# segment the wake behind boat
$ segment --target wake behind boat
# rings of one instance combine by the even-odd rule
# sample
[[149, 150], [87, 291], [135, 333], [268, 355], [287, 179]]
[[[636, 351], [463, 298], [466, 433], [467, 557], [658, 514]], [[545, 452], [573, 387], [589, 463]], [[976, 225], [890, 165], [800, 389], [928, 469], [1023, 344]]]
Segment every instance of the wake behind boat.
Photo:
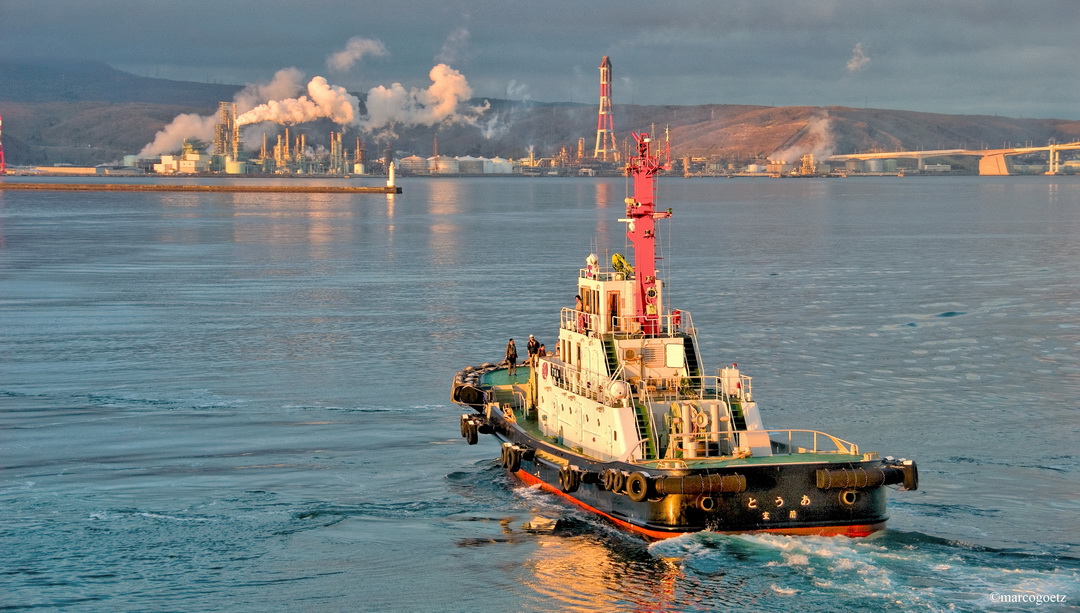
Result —
[[633, 182], [633, 197], [625, 199], [627, 236], [633, 249], [634, 263], [616, 254], [609, 269], [590, 254], [577, 279], [578, 304], [560, 312], [558, 345], [552, 353], [530, 355], [527, 366], [513, 368], [507, 363], [465, 368], [454, 377], [451, 400], [474, 410], [461, 416], [461, 435], [475, 445], [483, 432], [502, 442], [501, 464], [520, 480], [560, 495], [622, 527], [653, 539], [704, 530], [727, 532], [766, 531], [782, 533], [863, 536], [884, 528], [887, 519], [885, 486], [916, 490], [919, 479], [915, 463], [860, 451], [857, 445], [817, 430], [765, 429], [752, 392], [752, 380], [732, 364], [707, 375], [698, 350], [697, 335], [690, 313], [665, 306], [662, 282], [656, 271], [656, 223], [672, 214], [655, 210], [656, 176], [664, 167], [647, 134], [634, 134], [638, 150], [625, 169]]

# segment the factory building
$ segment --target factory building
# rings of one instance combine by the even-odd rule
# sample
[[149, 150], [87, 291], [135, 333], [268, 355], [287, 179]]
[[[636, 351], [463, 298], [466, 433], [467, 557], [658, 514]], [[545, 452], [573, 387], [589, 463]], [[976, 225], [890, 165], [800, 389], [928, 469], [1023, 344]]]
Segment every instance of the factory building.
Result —
[[153, 172], [160, 174], [193, 174], [210, 172], [213, 159], [213, 156], [197, 152], [189, 144], [181, 155], [161, 155], [161, 162], [153, 164]]
[[514, 174], [516, 165], [511, 161], [500, 157], [492, 158], [480, 158], [469, 156], [434, 156], [426, 158], [415, 155], [412, 155], [395, 160], [395, 165], [401, 174], [410, 175], [475, 175]]

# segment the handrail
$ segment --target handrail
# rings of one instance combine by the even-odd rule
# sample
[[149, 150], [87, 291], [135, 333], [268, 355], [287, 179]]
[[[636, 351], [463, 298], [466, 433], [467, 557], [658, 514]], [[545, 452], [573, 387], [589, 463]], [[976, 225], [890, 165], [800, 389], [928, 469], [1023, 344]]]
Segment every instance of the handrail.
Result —
[[752, 398], [751, 384], [753, 379], [748, 376], [739, 374], [737, 381], [738, 385], [727, 385], [734, 390], [725, 390], [723, 377], [710, 375], [695, 377], [652, 377], [640, 379], [640, 383], [654, 388], [657, 392], [654, 396], [667, 400], [709, 399], [717, 399], [727, 401], [739, 401], [750, 402]]
[[[829, 451], [818, 450], [818, 436], [826, 437], [836, 448], [836, 453], [842, 453], [854, 455], [859, 455], [858, 446], [854, 443], [839, 438], [821, 431], [802, 429], [772, 429], [768, 430], [762, 430], [771, 434], [787, 433], [788, 454], [794, 455], [801, 453], [833, 453]], [[812, 435], [813, 439], [813, 444], [810, 450], [793, 451], [794, 448], [793, 433], [807, 433]]]
[[[590, 334], [612, 334], [630, 336], [642, 336], [642, 316], [626, 315], [601, 317], [599, 314], [564, 306], [560, 312], [560, 328]], [[684, 334], [693, 335], [695, 331], [691, 314], [687, 311], [671, 310], [659, 316], [659, 333], [649, 335], [653, 337], [676, 337]]]
[[[657, 435], [657, 430], [651, 407], [652, 404], [647, 387], [642, 386], [640, 389], [642, 398], [642, 402], [645, 406], [645, 412], [648, 423], [648, 433], [652, 433], [654, 447], [659, 457], [659, 439]], [[632, 402], [634, 399], [633, 390], [630, 396]]]
[[[522, 410], [527, 412], [527, 403], [524, 394], [521, 392], [516, 390], [512, 390], [512, 396], [515, 401], [515, 405], [513, 408]], [[516, 402], [520, 399], [520, 403]]]
[[[772, 435], [786, 435], [787, 451], [779, 453], [774, 450], [773, 455], [791, 455], [827, 453], [833, 453], [859, 455], [859, 449], [857, 444], [851, 442], [821, 431], [805, 429], [764, 429], [760, 430], [704, 430], [693, 433], [690, 437], [694, 440], [700, 440], [699, 437], [707, 437], [715, 435], [736, 435], [748, 432], [763, 432], [769, 434], [771, 442], [780, 443]], [[809, 437], [810, 446], [797, 446], [796, 434], [801, 434]], [[819, 438], [826, 438], [835, 449], [827, 449], [819, 448]], [[707, 453], [697, 457], [717, 457], [716, 454], [711, 455]]]

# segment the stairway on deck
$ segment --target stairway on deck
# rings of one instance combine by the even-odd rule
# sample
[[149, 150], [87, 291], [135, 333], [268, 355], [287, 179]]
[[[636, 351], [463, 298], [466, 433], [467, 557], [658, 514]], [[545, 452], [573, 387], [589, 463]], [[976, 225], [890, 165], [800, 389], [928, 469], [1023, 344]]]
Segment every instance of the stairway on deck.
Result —
[[608, 373], [609, 377], [614, 375], [618, 369], [619, 363], [617, 350], [617, 346], [614, 339], [610, 334], [603, 339], [605, 350]]
[[684, 336], [684, 351], [686, 362], [688, 375], [695, 378], [703, 376], [701, 367], [699, 363], [695, 346], [691, 336]]

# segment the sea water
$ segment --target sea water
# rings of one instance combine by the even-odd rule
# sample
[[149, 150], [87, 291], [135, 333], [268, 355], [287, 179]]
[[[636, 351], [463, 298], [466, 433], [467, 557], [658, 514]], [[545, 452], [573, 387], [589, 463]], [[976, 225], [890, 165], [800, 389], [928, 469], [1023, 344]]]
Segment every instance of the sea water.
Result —
[[[887, 177], [783, 180], [663, 178], [657, 197], [675, 215], [659, 229], [666, 301], [693, 315], [704, 359], [715, 368], [734, 362], [750, 377], [767, 427], [821, 429], [870, 451], [917, 460], [922, 480], [918, 492], [889, 492], [889, 530], [867, 539], [699, 533], [650, 544], [509, 478], [497, 466], [498, 446], [490, 437], [471, 447], [459, 435], [459, 409], [448, 401], [451, 377], [464, 366], [499, 361], [508, 337], [556, 341], [559, 308], [573, 304], [576, 275], [589, 253], [624, 253], [624, 179], [403, 179], [400, 195], [0, 192], [0, 610], [125, 611], [832, 611], [1067, 610], [1080, 604], [1080, 184], [1075, 177]], [[536, 516], [559, 520], [559, 530], [536, 535], [522, 526]]]

